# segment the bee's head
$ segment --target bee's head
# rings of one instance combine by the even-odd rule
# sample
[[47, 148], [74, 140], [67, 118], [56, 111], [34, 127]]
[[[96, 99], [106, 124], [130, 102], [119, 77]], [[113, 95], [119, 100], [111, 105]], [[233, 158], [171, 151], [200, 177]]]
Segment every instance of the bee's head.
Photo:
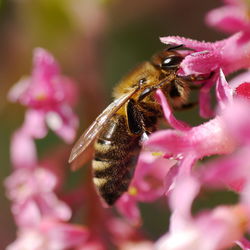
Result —
[[177, 49], [181, 49], [182, 47], [182, 45], [168, 45], [168, 47], [159, 53], [155, 54], [152, 58], [152, 62], [155, 66], [163, 71], [176, 70], [178, 69], [180, 64], [184, 58], [181, 54], [176, 51]]

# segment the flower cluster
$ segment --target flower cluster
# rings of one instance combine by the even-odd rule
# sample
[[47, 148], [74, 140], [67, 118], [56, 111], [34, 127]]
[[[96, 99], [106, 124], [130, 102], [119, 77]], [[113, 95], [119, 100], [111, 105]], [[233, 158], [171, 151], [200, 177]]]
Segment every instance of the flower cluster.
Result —
[[12, 88], [9, 93], [9, 99], [12, 101], [17, 101], [26, 106], [25, 120], [22, 126], [13, 135], [11, 142], [11, 159], [14, 170], [12, 174], [6, 179], [5, 183], [7, 195], [12, 203], [12, 212], [18, 228], [18, 237], [16, 241], [7, 247], [7, 249], [62, 249], [74, 247], [85, 241], [88, 236], [88, 230], [81, 226], [67, 224], [72, 215], [70, 207], [64, 202], [60, 200], [56, 192], [60, 187], [62, 175], [58, 173], [60, 166], [55, 165], [56, 159], [51, 159], [40, 161], [38, 160], [35, 143], [35, 139], [40, 139], [45, 137], [47, 133], [47, 126], [52, 129], [67, 142], [71, 142], [74, 138], [78, 122], [76, 115], [72, 112], [72, 106], [76, 97], [76, 91], [74, 83], [68, 78], [61, 76], [59, 66], [53, 57], [45, 50], [39, 48], [34, 51], [34, 67], [31, 77], [23, 79]]
[[[103, 208], [90, 182], [67, 194], [63, 194], [61, 189], [64, 178], [58, 159], [38, 160], [35, 144], [35, 139], [45, 138], [49, 127], [67, 143], [72, 142], [76, 132], [78, 121], [72, 109], [77, 96], [73, 81], [61, 75], [58, 64], [48, 52], [42, 49], [36, 49], [34, 55], [34, 66], [31, 77], [23, 79], [10, 90], [9, 97], [10, 101], [17, 101], [27, 108], [23, 125], [13, 135], [11, 142], [11, 159], [14, 170], [5, 183], [7, 194], [12, 203], [12, 212], [18, 227], [18, 239], [6, 249], [55, 250], [74, 249], [79, 250], [86, 249], [103, 250], [115, 247], [121, 250], [184, 250], [188, 249], [205, 250], [228, 249], [236, 245], [244, 250], [250, 249], [250, 242], [245, 236], [250, 230], [250, 163], [250, 120], [249, 116], [250, 100], [250, 34], [249, 2], [241, 0], [225, 0], [225, 6], [209, 12], [206, 18], [208, 24], [230, 34], [228, 38], [215, 42], [201, 42], [177, 36], [162, 37], [161, 41], [166, 44], [181, 44], [190, 49], [181, 63], [178, 75], [209, 75], [209, 79], [193, 83], [199, 85], [199, 107], [201, 117], [208, 118], [205, 122], [193, 127], [176, 118], [165, 96], [161, 90], [156, 91], [155, 97], [162, 107], [165, 119], [171, 128], [155, 132], [145, 141], [128, 191], [122, 195], [114, 206], [121, 216], [117, 217], [110, 208]], [[138, 203], [143, 202], [153, 202], [160, 198], [169, 206], [171, 213], [170, 224], [166, 226], [166, 231], [154, 242], [143, 235], [139, 229], [143, 223]], [[195, 212], [193, 208], [204, 192], [208, 190], [215, 192], [219, 189], [228, 190], [238, 196], [237, 202], [229, 204], [218, 204], [212, 208], [200, 209]], [[84, 206], [86, 220], [82, 222], [85, 226], [72, 224], [72, 215]], [[246, 70], [229, 81], [227, 79], [228, 75], [239, 70]], [[210, 97], [213, 87], [215, 91], [216, 107], [212, 107]]]

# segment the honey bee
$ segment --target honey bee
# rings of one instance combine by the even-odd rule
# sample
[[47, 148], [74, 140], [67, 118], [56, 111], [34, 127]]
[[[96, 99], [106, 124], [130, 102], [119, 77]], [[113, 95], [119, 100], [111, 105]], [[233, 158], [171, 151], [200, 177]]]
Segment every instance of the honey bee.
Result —
[[122, 194], [127, 191], [131, 180], [141, 146], [141, 142], [150, 134], [156, 130], [157, 121], [164, 116], [161, 106], [155, 99], [154, 94], [157, 89], [162, 90], [173, 109], [180, 109], [185, 106], [189, 106], [188, 99], [192, 82], [197, 79], [201, 80], [192, 75], [188, 76], [178, 76], [177, 72], [184, 57], [178, 50], [188, 50], [182, 45], [174, 45], [169, 44], [163, 51], [154, 55], [151, 60], [143, 63], [138, 66], [119, 83], [114, 89], [113, 94], [114, 100], [96, 119], [77, 141], [72, 150], [69, 160], [72, 165], [73, 169], [77, 169], [88, 161], [92, 156], [93, 181], [100, 195], [108, 205], [113, 205]]

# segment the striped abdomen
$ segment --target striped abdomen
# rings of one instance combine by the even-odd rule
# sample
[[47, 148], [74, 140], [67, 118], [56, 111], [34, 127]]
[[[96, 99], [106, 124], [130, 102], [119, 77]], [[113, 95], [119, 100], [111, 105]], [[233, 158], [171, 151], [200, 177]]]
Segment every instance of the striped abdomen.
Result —
[[127, 190], [132, 177], [134, 168], [136, 164], [140, 147], [139, 148], [140, 135], [137, 136], [129, 134], [125, 116], [116, 113], [105, 126], [95, 142], [95, 155], [92, 163], [94, 179], [94, 183], [103, 199], [110, 205], [114, 204], [117, 199]]

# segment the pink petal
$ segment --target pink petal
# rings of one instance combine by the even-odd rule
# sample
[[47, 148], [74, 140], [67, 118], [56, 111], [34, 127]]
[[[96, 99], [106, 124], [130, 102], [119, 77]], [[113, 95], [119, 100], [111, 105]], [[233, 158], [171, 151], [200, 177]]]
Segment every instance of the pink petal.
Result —
[[235, 95], [239, 97], [246, 97], [244, 98], [250, 99], [250, 83], [248, 82], [244, 82], [235, 89]]
[[249, 150], [243, 150], [227, 156], [218, 159], [210, 162], [204, 165], [201, 172], [199, 177], [204, 185], [209, 187], [220, 188], [230, 187], [232, 189], [237, 192], [240, 192], [245, 184], [248, 177], [249, 168], [246, 163], [249, 156]]
[[70, 107], [66, 105], [62, 105], [58, 110], [48, 112], [46, 116], [46, 120], [49, 127], [57, 134], [67, 143], [72, 143], [72, 142], [75, 138], [76, 133], [78, 126], [78, 119], [76, 115], [75, 115]]
[[[177, 176], [176, 184], [175, 188], [170, 195], [170, 199], [169, 203], [172, 211], [176, 214], [177, 214], [183, 218], [189, 218], [191, 215], [191, 209], [192, 203], [194, 199], [197, 195], [199, 191], [200, 187], [200, 185], [197, 180], [193, 178], [190, 176], [179, 176], [178, 178]], [[180, 220], [180, 225], [176, 220], [175, 223], [174, 227], [182, 227], [182, 223]]]
[[248, 222], [248, 217], [247, 212], [244, 207], [239, 205], [230, 207], [223, 206], [215, 208], [214, 210], [202, 214], [194, 218], [177, 215], [171, 218], [171, 231], [163, 236], [156, 242], [155, 249], [160, 250], [169, 249], [173, 250], [196, 249], [228, 249], [234, 245], [236, 240], [242, 239]]
[[245, 71], [247, 72], [244, 72], [238, 75], [229, 81], [231, 88], [235, 89], [240, 85], [245, 82], [250, 82], [250, 71]]
[[25, 249], [30, 250], [42, 250], [49, 249], [53, 250], [74, 249], [85, 242], [89, 235], [89, 233], [86, 228], [80, 226], [72, 225], [51, 220], [44, 220], [37, 228], [22, 229], [18, 232], [18, 236], [17, 240], [7, 247], [7, 250]]
[[128, 194], [124, 194], [116, 203], [116, 207], [121, 214], [127, 218], [135, 225], [140, 225], [141, 223], [141, 218], [139, 209], [136, 203], [136, 199], [130, 195]]
[[59, 200], [54, 193], [49, 193], [47, 194], [41, 194], [36, 197], [35, 198], [37, 205], [39, 208], [41, 215], [42, 218], [50, 217], [62, 221], [67, 221], [71, 218], [72, 214], [71, 210], [67, 204]]
[[210, 91], [212, 86], [210, 84], [206, 84], [200, 89], [199, 96], [199, 108], [200, 116], [204, 118], [209, 118], [214, 116], [214, 112], [211, 106], [211, 100]]
[[[66, 249], [74, 247], [79, 245], [86, 241], [89, 235], [89, 233], [86, 228], [85, 228], [81, 226], [73, 225], [65, 223], [55, 222], [48, 220], [42, 223], [40, 227], [41, 233], [45, 234], [50, 242], [51, 246], [57, 246], [59, 250], [60, 249]], [[61, 248], [58, 247], [60, 246]]]
[[45, 124], [45, 115], [43, 111], [41, 111], [33, 109], [28, 109], [26, 112], [25, 116], [25, 120], [22, 128], [23, 132], [24, 132], [32, 137], [36, 139], [40, 139], [45, 137], [48, 131], [48, 130]]
[[189, 125], [188, 125], [185, 123], [176, 119], [174, 116], [170, 107], [165, 96], [161, 90], [160, 89], [156, 91], [156, 96], [163, 109], [164, 115], [169, 124], [174, 128], [178, 130], [185, 131], [190, 129]]
[[247, 22], [246, 11], [243, 7], [228, 5], [230, 6], [226, 6], [215, 9], [211, 11], [207, 14], [206, 21], [210, 26], [217, 28], [220, 30], [230, 33], [235, 33], [241, 30], [245, 30], [249, 29], [249, 25], [250, 23]]
[[222, 70], [220, 70], [220, 74], [218, 80], [217, 79], [216, 91], [218, 102], [219, 107], [223, 110], [224, 109], [225, 109], [228, 104], [233, 101], [233, 90], [228, 84], [226, 80]]
[[59, 66], [52, 55], [49, 52], [42, 48], [36, 48], [34, 51], [34, 56], [33, 60], [34, 68], [33, 73], [33, 77], [38, 78], [42, 78], [48, 80], [49, 80], [56, 75], [60, 74], [60, 70]]
[[243, 238], [240, 240], [236, 241], [236, 244], [240, 247], [241, 247], [242, 250], [250, 250], [250, 242], [247, 238]]
[[11, 147], [10, 152], [12, 165], [16, 168], [34, 168], [37, 160], [37, 156], [35, 144], [33, 138], [29, 135], [28, 135], [22, 130], [17, 130], [12, 137], [11, 142]]
[[20, 100], [20, 97], [22, 97], [28, 89], [31, 81], [32, 80], [28, 77], [23, 77], [9, 90], [8, 95], [8, 100], [12, 102], [16, 102]]
[[207, 156], [215, 154], [223, 154], [231, 152], [235, 147], [235, 140], [233, 140], [226, 130], [223, 121], [218, 117], [203, 124], [193, 128], [185, 133], [177, 131], [170, 130], [166, 130], [160, 131], [153, 133], [145, 143], [145, 147], [146, 146], [156, 151], [161, 151], [169, 155], [187, 154], [188, 153], [192, 154], [198, 159]]
[[223, 110], [222, 116], [228, 129], [233, 136], [238, 142], [244, 143], [248, 143], [250, 142], [249, 137], [250, 139], [250, 119], [249, 114], [250, 102], [246, 99], [247, 100], [239, 99], [235, 99], [233, 103], [231, 105], [227, 105], [227, 109]]
[[16, 224], [20, 227], [27, 228], [31, 227], [35, 227], [39, 225], [41, 221], [42, 218], [41, 215], [39, 208], [34, 200], [28, 200], [22, 203], [14, 203], [12, 207], [12, 211]]

